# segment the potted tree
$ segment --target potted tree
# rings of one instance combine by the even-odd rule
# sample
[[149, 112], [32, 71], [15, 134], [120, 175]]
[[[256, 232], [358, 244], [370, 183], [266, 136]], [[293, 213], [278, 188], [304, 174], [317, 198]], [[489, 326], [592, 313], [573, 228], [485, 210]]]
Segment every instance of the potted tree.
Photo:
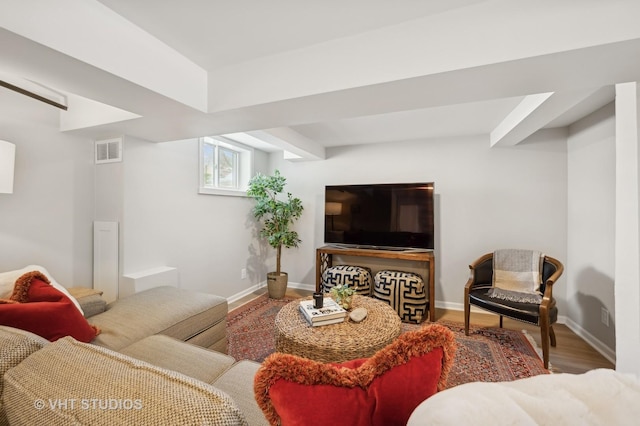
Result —
[[287, 193], [285, 200], [278, 197], [283, 193], [286, 179], [276, 169], [273, 176], [266, 176], [259, 173], [251, 179], [248, 186], [247, 195], [255, 199], [256, 203], [253, 210], [254, 217], [262, 222], [261, 237], [265, 238], [270, 246], [276, 249], [276, 271], [267, 273], [267, 282], [269, 297], [276, 299], [280, 299], [284, 297], [287, 288], [288, 274], [281, 271], [281, 257], [282, 247], [298, 247], [300, 240], [297, 232], [290, 229], [290, 225], [301, 216], [303, 209], [301, 200]]

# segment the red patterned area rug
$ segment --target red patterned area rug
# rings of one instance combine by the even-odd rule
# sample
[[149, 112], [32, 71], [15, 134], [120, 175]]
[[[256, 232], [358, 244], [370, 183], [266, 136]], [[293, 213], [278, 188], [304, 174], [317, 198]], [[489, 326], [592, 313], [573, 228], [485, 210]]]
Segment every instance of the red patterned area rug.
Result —
[[[493, 382], [498, 381], [510, 381], [542, 374], [548, 374], [534, 348], [525, 334], [518, 331], [495, 328], [470, 327], [470, 336], [465, 336], [463, 324], [445, 321], [437, 321], [452, 330], [455, 334], [458, 347], [454, 364], [448, 378], [448, 387], [475, 381]], [[227, 319], [228, 353], [237, 360], [248, 359], [261, 362], [270, 354], [274, 352], [275, 345], [274, 334], [274, 320], [277, 313], [283, 306], [296, 299], [288, 298], [273, 300], [264, 295], [229, 312]], [[421, 327], [419, 325], [403, 324], [403, 332]]]
[[[452, 387], [460, 384], [477, 381], [491, 382], [504, 381], [510, 381], [542, 374], [549, 374], [525, 332], [496, 328], [487, 328], [470, 326], [469, 337], [464, 334], [464, 324], [446, 321], [437, 321], [454, 332], [458, 346], [455, 360], [449, 375], [447, 387]], [[403, 324], [404, 331], [417, 327], [407, 324]]]

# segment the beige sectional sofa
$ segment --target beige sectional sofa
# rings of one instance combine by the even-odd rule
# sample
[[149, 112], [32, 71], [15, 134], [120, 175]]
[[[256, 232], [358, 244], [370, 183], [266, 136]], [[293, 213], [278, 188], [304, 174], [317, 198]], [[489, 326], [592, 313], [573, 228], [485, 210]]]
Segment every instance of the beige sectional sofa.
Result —
[[0, 325], [0, 424], [96, 425], [137, 424], [240, 424], [257, 425], [268, 424], [254, 398], [253, 379], [260, 365], [250, 361], [237, 362], [226, 353], [226, 318], [228, 307], [226, 299], [208, 294], [191, 292], [171, 287], [161, 287], [145, 291], [106, 305], [97, 293], [80, 289], [71, 289], [84, 311], [90, 324], [98, 326], [102, 332], [90, 343], [81, 343], [68, 336], [51, 343], [32, 333]]
[[[115, 350], [119, 350], [152, 335], [159, 334], [165, 335], [200, 346], [226, 353], [226, 316], [229, 308], [226, 299], [218, 296], [190, 291], [173, 287], [158, 287], [150, 290], [137, 293], [107, 305], [104, 311], [88, 317], [89, 323], [100, 328], [101, 332], [91, 343]], [[90, 297], [95, 299], [95, 295], [75, 297], [82, 307]], [[69, 291], [72, 295], [78, 291], [72, 287]]]

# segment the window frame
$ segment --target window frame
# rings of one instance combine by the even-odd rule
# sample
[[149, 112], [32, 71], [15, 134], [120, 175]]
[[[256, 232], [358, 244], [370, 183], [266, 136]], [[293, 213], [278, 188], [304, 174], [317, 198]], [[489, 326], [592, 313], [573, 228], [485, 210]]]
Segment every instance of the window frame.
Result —
[[[246, 196], [246, 192], [248, 188], [248, 182], [253, 174], [254, 166], [254, 150], [253, 148], [221, 136], [207, 136], [199, 138], [199, 188], [198, 192], [201, 194], [230, 196]], [[219, 186], [218, 175], [215, 164], [214, 165], [214, 181], [213, 185], [205, 185], [205, 144], [211, 145], [215, 146], [215, 156], [214, 163], [218, 157], [220, 148], [231, 151], [238, 154], [235, 175], [237, 182], [237, 187], [233, 188], [223, 187]]]

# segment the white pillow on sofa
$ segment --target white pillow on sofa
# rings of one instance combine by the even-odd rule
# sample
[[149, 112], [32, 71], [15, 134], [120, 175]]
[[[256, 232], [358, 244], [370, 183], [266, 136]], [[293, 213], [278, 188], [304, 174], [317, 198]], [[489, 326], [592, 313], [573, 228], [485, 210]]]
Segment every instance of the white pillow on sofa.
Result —
[[58, 283], [44, 267], [37, 265], [29, 265], [21, 269], [0, 273], [0, 298], [5, 299], [9, 298], [13, 291], [16, 280], [25, 273], [33, 271], [38, 271], [44, 274], [50, 281], [52, 286], [67, 296], [74, 304], [84, 317], [84, 313], [78, 301], [69, 293], [67, 289]]

